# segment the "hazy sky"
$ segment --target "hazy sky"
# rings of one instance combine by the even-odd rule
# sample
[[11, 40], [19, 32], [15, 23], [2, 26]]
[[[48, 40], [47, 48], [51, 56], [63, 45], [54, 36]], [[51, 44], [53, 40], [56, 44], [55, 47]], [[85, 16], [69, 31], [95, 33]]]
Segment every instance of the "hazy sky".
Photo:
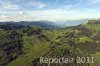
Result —
[[25, 20], [29, 21], [42, 20], [59, 21], [66, 20], [72, 20], [83, 19], [96, 18], [100, 18], [100, 0], [0, 0], [0, 21], [20, 21], [24, 20], [25, 22]]

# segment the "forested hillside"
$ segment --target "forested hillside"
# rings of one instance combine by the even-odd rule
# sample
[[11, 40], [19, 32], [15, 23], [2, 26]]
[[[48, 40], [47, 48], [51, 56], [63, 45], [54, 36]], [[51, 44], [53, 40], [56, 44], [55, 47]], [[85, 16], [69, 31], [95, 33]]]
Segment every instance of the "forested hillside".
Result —
[[[3, 66], [100, 66], [100, 20], [89, 20], [87, 23], [78, 25], [77, 26], [61, 28], [62, 29], [48, 29], [41, 27], [43, 28], [36, 26], [28, 26], [24, 28], [24, 27], [20, 29], [11, 29], [9, 30], [1, 28], [0, 31], [0, 65]], [[64, 64], [57, 63], [53, 63], [49, 64], [45, 63], [40, 63], [40, 57], [55, 58], [69, 58], [74, 57], [72, 58], [83, 57], [94, 57], [94, 63], [86, 63], [88, 62], [81, 63], [77, 63], [77, 59], [76, 61], [75, 59], [73, 63], [66, 63], [68, 64], [62, 63]], [[88, 61], [87, 59], [86, 61]]]

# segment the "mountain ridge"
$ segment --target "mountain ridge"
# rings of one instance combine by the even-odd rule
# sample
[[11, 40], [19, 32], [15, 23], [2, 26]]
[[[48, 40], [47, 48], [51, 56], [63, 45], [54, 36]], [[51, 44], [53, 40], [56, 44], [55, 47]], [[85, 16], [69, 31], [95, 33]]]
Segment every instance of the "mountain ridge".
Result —
[[29, 22], [31, 21], [26, 21], [14, 22], [10, 21], [12, 22], [0, 22], [0, 28], [7, 29], [16, 29], [25, 28], [26, 27], [27, 29], [27, 26], [36, 26], [48, 29], [54, 29], [59, 27], [54, 23], [49, 21], [33, 21]]

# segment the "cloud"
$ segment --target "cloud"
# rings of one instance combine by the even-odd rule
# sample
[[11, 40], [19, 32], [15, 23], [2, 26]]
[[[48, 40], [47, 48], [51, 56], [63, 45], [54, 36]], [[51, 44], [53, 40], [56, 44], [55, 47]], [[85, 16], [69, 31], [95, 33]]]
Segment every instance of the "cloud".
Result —
[[100, 4], [100, 0], [74, 0], [75, 2], [75, 4], [71, 4], [74, 2], [70, 2], [72, 3], [70, 4], [63, 5], [67, 8], [75, 8], [83, 6], [89, 7], [88, 6]]
[[11, 2], [3, 2], [1, 3], [0, 4], [1, 4], [0, 9], [5, 10], [19, 10], [20, 8], [20, 6]]
[[6, 18], [8, 17], [5, 15], [0, 15], [0, 17], [1, 19]]
[[[41, 9], [47, 6], [45, 5], [49, 5], [50, 4], [45, 3], [47, 4], [40, 2], [33, 2], [35, 1], [29, 2], [29, 0], [26, 4], [26, 1], [24, 4], [20, 5], [17, 4], [19, 3], [8, 3], [4, 4], [2, 8], [6, 10], [13, 10], [11, 11], [5, 11], [6, 13], [1, 12], [1, 14], [3, 14], [4, 15], [0, 15], [0, 21], [20, 21], [24, 20], [28, 21], [43, 20], [55, 21], [64, 20], [70, 20], [85, 19], [92, 18], [96, 18], [100, 17], [99, 11], [97, 8], [96, 11], [93, 7], [93, 10], [91, 7], [91, 9], [87, 7], [87, 3], [89, 6], [89, 4], [91, 5], [99, 3], [99, 0], [75, 0], [77, 1], [73, 4], [74, 3], [68, 4], [61, 4], [62, 7], [58, 6], [56, 6], [60, 8], [52, 9], [53, 8], [49, 9]], [[30, 5], [32, 6], [33, 10], [29, 8], [29, 12], [27, 8], [27, 11], [23, 10], [21, 12], [20, 8], [21, 10], [20, 6], [24, 7], [22, 8], [27, 7], [25, 6], [30, 7]], [[56, 5], [58, 5], [58, 0], [56, 0]], [[88, 8], [83, 8], [80, 6], [84, 6]], [[34, 7], [38, 8], [39, 9], [35, 9], [34, 11]], [[26, 5], [26, 6], [23, 5], [27, 4]], [[52, 6], [53, 6], [55, 5], [50, 5]]]
[[99, 4], [100, 2], [100, 0], [85, 0], [88, 5], [92, 5]]
[[[44, 20], [55, 21], [70, 20], [86, 19], [91, 18], [96, 18], [100, 17], [100, 16], [97, 12], [96, 14], [96, 11], [92, 11], [88, 10], [89, 11], [79, 10], [73, 10], [59, 9], [51, 9], [47, 10], [40, 10], [32, 11], [28, 11], [22, 12], [24, 11], [17, 11], [13, 13], [15, 14], [11, 16], [10, 14], [9, 16], [5, 18], [1, 18], [0, 21], [20, 21], [24, 20], [25, 22], [25, 20], [28, 21], [33, 21]], [[4, 16], [2, 15], [2, 17], [6, 17]]]
[[15, 10], [19, 9], [19, 6], [14, 4], [6, 4], [6, 6], [3, 6], [4, 9]]
[[65, 1], [65, 4], [61, 5], [60, 7], [64, 9], [71, 9], [69, 10], [77, 9], [83, 5], [83, 0], [74, 0], [74, 2]]
[[31, 5], [40, 9], [44, 8], [46, 5], [46, 4], [39, 2], [30, 2]]

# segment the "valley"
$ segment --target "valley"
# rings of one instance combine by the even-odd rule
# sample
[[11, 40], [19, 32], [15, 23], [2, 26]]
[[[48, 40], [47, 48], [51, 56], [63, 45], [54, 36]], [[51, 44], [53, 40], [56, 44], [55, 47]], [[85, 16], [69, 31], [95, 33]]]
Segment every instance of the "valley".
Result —
[[[47, 23], [45, 27], [44, 26], [32, 25], [31, 26], [27, 24], [28, 25], [25, 25], [26, 23], [21, 25], [20, 22], [18, 25], [17, 23], [15, 24], [8, 25], [6, 24], [0, 24], [0, 64], [2, 66], [99, 66], [100, 62], [100, 27], [100, 20], [89, 20], [88, 23], [84, 24], [82, 24], [75, 26], [66, 27], [62, 28], [57, 26], [51, 25], [50, 24], [48, 29], [47, 27]], [[72, 64], [63, 64], [55, 63], [57, 64], [52, 63], [52, 64], [43, 63], [41, 64], [39, 60], [41, 58], [39, 57], [56, 58], [62, 58], [60, 57], [66, 58], [75, 57], [73, 58], [82, 57], [94, 57], [95, 59], [94, 61], [95, 63], [76, 63], [76, 59]], [[5, 27], [5, 25], [10, 27], [9, 28]], [[20, 23], [20, 27], [18, 27], [19, 25]], [[15, 25], [18, 26], [16, 28]], [[2, 28], [1, 26], [2, 25]]]

